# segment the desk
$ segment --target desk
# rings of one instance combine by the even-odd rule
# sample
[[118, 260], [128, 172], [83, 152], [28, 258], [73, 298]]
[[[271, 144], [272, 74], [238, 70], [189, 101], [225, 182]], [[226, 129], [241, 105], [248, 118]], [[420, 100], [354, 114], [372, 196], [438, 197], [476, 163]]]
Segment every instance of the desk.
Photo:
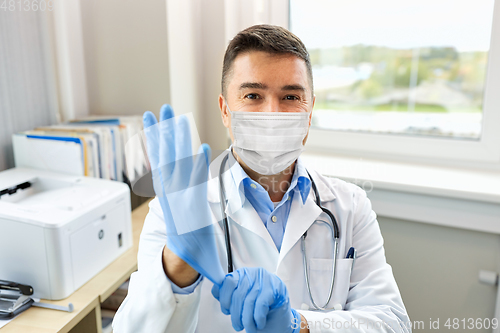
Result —
[[75, 333], [102, 333], [101, 312], [100, 304], [105, 300], [123, 283], [130, 277], [131, 273], [137, 270], [137, 256], [139, 239], [145, 218], [149, 210], [149, 200], [132, 211], [133, 246], [93, 278], [67, 298], [60, 301], [54, 301], [42, 300], [43, 302], [66, 306], [71, 302], [75, 306], [72, 313], [35, 307], [31, 307], [1, 329], [0, 333], [64, 333], [68, 332]]

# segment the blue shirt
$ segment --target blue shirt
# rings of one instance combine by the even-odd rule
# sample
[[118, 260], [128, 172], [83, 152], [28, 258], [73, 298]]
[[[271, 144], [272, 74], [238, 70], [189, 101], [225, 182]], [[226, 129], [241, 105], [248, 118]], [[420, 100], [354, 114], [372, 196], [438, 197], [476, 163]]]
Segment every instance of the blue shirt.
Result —
[[[293, 175], [289, 186], [281, 201], [277, 203], [272, 202], [268, 193], [263, 186], [249, 177], [230, 152], [227, 163], [231, 166], [230, 170], [232, 178], [237, 189], [234, 193], [244, 197], [240, 197], [241, 202], [248, 200], [256, 211], [264, 224], [275, 244], [278, 251], [280, 251], [291, 205], [294, 195], [300, 195], [304, 204], [310, 192], [311, 183], [305, 167], [300, 158], [296, 161]], [[202, 279], [202, 275], [191, 285], [184, 288], [179, 287], [171, 282], [173, 292], [179, 294], [188, 294], [193, 292]]]

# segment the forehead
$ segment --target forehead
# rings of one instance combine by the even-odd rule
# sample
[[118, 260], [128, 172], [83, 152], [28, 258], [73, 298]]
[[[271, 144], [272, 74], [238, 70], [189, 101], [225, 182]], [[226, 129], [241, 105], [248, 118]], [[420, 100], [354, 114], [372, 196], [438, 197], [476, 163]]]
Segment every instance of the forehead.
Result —
[[232, 71], [228, 87], [228, 89], [236, 89], [242, 82], [249, 82], [264, 83], [270, 87], [297, 84], [303, 85], [310, 90], [308, 79], [307, 68], [304, 60], [292, 54], [275, 54], [259, 51], [249, 51], [238, 55], [235, 59], [232, 65]]

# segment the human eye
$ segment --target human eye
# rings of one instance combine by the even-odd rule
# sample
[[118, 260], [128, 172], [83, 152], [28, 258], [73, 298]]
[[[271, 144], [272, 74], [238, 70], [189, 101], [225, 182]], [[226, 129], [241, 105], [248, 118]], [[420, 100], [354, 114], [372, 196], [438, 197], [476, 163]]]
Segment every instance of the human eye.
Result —
[[248, 93], [250, 94], [246, 94], [245, 97], [246, 99], [255, 100], [261, 97], [257, 94], [253, 93]]
[[292, 101], [299, 100], [301, 99], [297, 96], [295, 95], [286, 95], [284, 99], [288, 101]]

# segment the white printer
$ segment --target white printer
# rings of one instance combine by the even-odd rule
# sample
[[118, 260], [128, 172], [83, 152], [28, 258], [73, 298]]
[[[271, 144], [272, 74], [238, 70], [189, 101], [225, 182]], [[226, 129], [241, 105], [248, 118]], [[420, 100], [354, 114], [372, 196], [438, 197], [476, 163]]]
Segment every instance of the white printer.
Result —
[[0, 279], [30, 285], [34, 288], [34, 297], [55, 300], [66, 298], [133, 245], [132, 240], [130, 192], [128, 187], [125, 183], [87, 177], [63, 175], [58, 173], [24, 168], [15, 168], [0, 172]]

